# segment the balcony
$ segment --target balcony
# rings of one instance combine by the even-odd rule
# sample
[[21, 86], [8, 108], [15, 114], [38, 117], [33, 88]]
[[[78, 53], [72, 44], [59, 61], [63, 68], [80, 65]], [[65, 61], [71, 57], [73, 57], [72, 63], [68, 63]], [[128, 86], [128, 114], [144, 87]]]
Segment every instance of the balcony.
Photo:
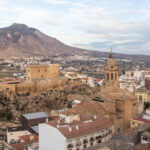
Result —
[[74, 145], [72, 144], [68, 144], [67, 148], [69, 149], [74, 147]]
[[86, 138], [83, 142], [83, 144], [89, 143], [88, 142], [88, 140]]

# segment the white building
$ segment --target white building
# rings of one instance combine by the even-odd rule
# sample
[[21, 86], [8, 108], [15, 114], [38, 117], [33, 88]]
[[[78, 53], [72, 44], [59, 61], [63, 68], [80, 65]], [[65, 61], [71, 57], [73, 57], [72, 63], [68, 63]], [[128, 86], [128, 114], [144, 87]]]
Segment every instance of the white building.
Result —
[[92, 147], [102, 142], [104, 142], [111, 138], [113, 130], [114, 130], [112, 124], [108, 119], [104, 118], [96, 118], [96, 115], [94, 118], [87, 120], [73, 121], [69, 123], [67, 123], [63, 120], [57, 121], [52, 121], [48, 123], [42, 124], [39, 125], [39, 150], [47, 150], [50, 148], [54, 150], [80, 150], [85, 148]]
[[150, 122], [150, 108], [147, 108], [145, 112], [145, 115], [143, 115], [143, 119], [149, 120]]
[[7, 143], [10, 144], [21, 142], [20, 140], [20, 136], [26, 135], [30, 135], [31, 133], [30, 132], [26, 130], [22, 127], [18, 126], [20, 127], [9, 127], [7, 130]]
[[141, 137], [141, 142], [142, 144], [146, 144], [150, 143], [150, 132], [144, 132]]

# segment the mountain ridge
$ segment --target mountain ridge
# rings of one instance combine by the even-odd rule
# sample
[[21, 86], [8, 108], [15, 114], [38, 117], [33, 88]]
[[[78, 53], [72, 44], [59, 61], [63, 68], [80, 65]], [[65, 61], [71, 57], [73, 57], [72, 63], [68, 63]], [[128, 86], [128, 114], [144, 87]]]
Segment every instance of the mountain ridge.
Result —
[[62, 54], [78, 52], [83, 49], [76, 48], [69, 46], [66, 45], [56, 39], [46, 35], [38, 30], [34, 28], [31, 28], [23, 24], [19, 24], [15, 23], [11, 25], [11, 26], [3, 28], [0, 28], [0, 55], [4, 57], [8, 57], [19, 56], [23, 54], [26, 56], [29, 55], [37, 55], [42, 56]]
[[[87, 50], [66, 45], [55, 38], [49, 36], [43, 33], [37, 29], [36, 28], [28, 27], [27, 25], [23, 24], [14, 23], [8, 27], [2, 28], [0, 28], [0, 56], [5, 58], [18, 57], [42, 56], [65, 55], [86, 55], [94, 57], [108, 57], [108, 52], [95, 51], [91, 50]], [[143, 60], [147, 59], [146, 60], [150, 61], [150, 56], [146, 55], [132, 55], [115, 53], [115, 58], [120, 58], [136, 60], [136, 59]]]

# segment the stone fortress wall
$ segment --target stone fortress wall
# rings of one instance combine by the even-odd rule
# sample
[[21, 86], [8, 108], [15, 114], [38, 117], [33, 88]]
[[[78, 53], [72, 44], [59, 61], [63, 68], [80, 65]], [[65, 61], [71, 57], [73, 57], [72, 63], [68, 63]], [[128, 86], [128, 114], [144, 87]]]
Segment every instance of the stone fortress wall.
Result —
[[19, 93], [24, 93], [29, 92], [33, 93], [40, 92], [46, 92], [50, 90], [51, 89], [57, 88], [61, 88], [61, 86], [65, 85], [67, 81], [68, 80], [64, 78], [60, 78], [59, 64], [41, 64], [39, 65], [31, 65], [26, 68], [26, 81], [24, 81], [20, 83], [13, 83], [15, 84], [10, 83], [10, 85], [7, 81], [7, 83], [3, 82], [0, 83], [0, 90], [7, 90], [5, 89], [12, 91], [10, 92]]
[[60, 74], [59, 71], [59, 65], [57, 64], [42, 64], [40, 65], [31, 65], [26, 68], [26, 79], [27, 81], [31, 81], [35, 79], [35, 80], [38, 79], [47, 79], [58, 78]]

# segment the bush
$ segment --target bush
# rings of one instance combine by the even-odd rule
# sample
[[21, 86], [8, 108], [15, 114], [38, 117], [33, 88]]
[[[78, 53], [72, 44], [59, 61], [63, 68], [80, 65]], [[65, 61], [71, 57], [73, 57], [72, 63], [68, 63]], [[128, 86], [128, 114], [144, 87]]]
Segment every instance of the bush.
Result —
[[144, 110], [148, 108], [150, 108], [150, 102], [144, 102]]

